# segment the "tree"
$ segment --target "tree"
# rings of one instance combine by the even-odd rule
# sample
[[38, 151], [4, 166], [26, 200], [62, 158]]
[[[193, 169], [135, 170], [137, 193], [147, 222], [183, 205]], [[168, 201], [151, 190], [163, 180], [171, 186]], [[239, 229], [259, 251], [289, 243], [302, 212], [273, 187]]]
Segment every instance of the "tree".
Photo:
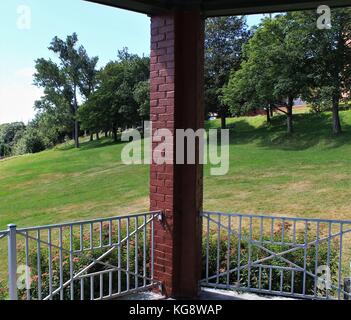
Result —
[[[84, 51], [83, 56], [82, 77], [80, 85], [80, 90], [85, 100], [85, 109], [79, 116], [78, 114], [78, 119], [84, 119], [85, 116], [88, 116], [87, 111], [90, 109], [86, 106], [88, 100], [90, 96], [95, 90], [98, 84], [98, 75], [99, 71], [97, 69], [97, 65], [99, 58], [95, 57], [90, 58]], [[95, 127], [97, 138], [99, 132], [95, 124], [91, 130], [87, 128], [93, 125], [91, 123], [87, 126], [83, 126], [83, 129], [90, 131], [90, 140], [93, 141], [93, 133]], [[96, 119], [94, 122], [98, 121]], [[79, 114], [79, 109], [78, 112]]]
[[95, 133], [98, 139], [100, 130], [106, 132], [110, 130], [111, 126], [110, 116], [109, 111], [108, 104], [101, 103], [102, 99], [100, 98], [98, 94], [92, 94], [88, 100], [82, 105], [80, 107], [78, 111], [78, 118], [81, 123], [84, 130], [88, 130], [91, 134], [91, 141], [93, 138], [93, 133]]
[[78, 36], [74, 33], [68, 36], [65, 41], [55, 37], [50, 43], [49, 50], [57, 54], [60, 62], [57, 64], [51, 60], [41, 59], [36, 60], [36, 72], [34, 76], [34, 84], [44, 88], [45, 95], [41, 104], [43, 108], [47, 106], [59, 108], [68, 107], [74, 124], [73, 134], [75, 142], [75, 146], [79, 148], [79, 124], [77, 116], [77, 112], [79, 107], [78, 102], [78, 97], [80, 93], [84, 95], [89, 95], [93, 89], [95, 82], [95, 68], [97, 61], [97, 57], [89, 58], [83, 46], [78, 46]]
[[83, 58], [81, 73], [81, 80], [79, 84], [80, 86], [80, 91], [86, 100], [88, 99], [90, 95], [94, 92], [98, 84], [98, 75], [99, 71], [97, 68], [97, 64], [99, 59], [98, 57], [94, 57], [90, 58], [84, 50], [84, 51], [80, 53], [82, 54]]
[[[63, 143], [66, 137], [71, 135], [74, 123], [70, 107], [67, 103], [64, 97], [57, 95], [53, 101], [46, 96], [42, 97], [40, 100], [36, 101], [34, 107], [37, 112], [34, 119], [32, 120], [30, 124], [43, 134], [41, 135], [45, 138], [45, 142], [48, 147], [54, 146], [59, 143]], [[50, 98], [53, 98], [52, 94]]]
[[117, 131], [119, 127], [125, 127], [139, 125], [142, 118], [145, 117], [145, 110], [147, 102], [143, 99], [142, 94], [147, 101], [149, 99], [145, 92], [145, 85], [139, 84], [148, 80], [149, 76], [149, 58], [142, 57], [132, 54], [131, 55], [126, 48], [118, 52], [118, 57], [117, 61], [111, 61], [98, 73], [98, 85], [95, 91], [90, 96], [81, 115], [82, 123], [85, 127], [92, 127], [96, 128], [99, 120], [102, 127], [112, 130], [114, 140], [117, 141]]
[[[223, 102], [230, 106], [232, 111], [238, 108], [238, 103], [244, 103], [245, 108], [265, 108], [267, 111], [267, 118], [269, 118], [268, 112], [269, 108], [273, 105], [278, 108], [282, 103], [287, 109], [279, 109], [286, 114], [287, 120], [287, 134], [293, 133], [293, 116], [292, 112], [294, 99], [304, 95], [310, 80], [310, 57], [303, 47], [299, 25], [293, 14], [289, 13], [272, 18], [266, 18], [249, 41], [244, 50], [244, 55], [245, 59], [239, 71], [232, 74], [228, 84], [223, 91], [224, 93]], [[239, 94], [241, 101], [233, 97]]]
[[295, 17], [299, 18], [299, 23], [304, 22], [307, 38], [306, 45], [314, 59], [313, 68], [313, 77], [314, 81], [312, 86], [306, 97], [307, 100], [313, 103], [319, 101], [326, 105], [331, 105], [332, 113], [332, 129], [334, 134], [340, 134], [342, 131], [339, 114], [339, 103], [342, 97], [342, 93], [349, 91], [351, 80], [351, 41], [351, 9], [347, 8], [341, 9], [332, 9], [331, 28], [319, 30], [315, 28], [314, 22], [316, 18], [316, 13], [309, 13], [309, 20], [305, 19], [301, 19], [301, 14], [295, 13]]
[[21, 122], [13, 122], [15, 123], [4, 124], [0, 125], [0, 158], [9, 156], [13, 155], [13, 149], [18, 140], [20, 140], [24, 133], [26, 128], [24, 124]]
[[205, 103], [206, 113], [216, 113], [221, 119], [222, 128], [225, 128], [225, 119], [228, 115], [228, 107], [222, 103], [220, 97], [222, 88], [228, 81], [230, 72], [239, 68], [241, 60], [242, 48], [249, 38], [250, 34], [247, 26], [245, 17], [233, 17], [225, 17], [207, 18], [206, 23], [205, 54]]
[[28, 126], [23, 136], [19, 139], [14, 147], [13, 151], [14, 155], [21, 155], [29, 153], [37, 153], [46, 149], [46, 147], [44, 139], [41, 132], [34, 127], [30, 125], [31, 126]]
[[142, 120], [143, 121], [148, 120], [150, 116], [150, 85], [149, 81], [140, 81], [140, 82], [136, 84], [133, 94], [133, 97], [136, 102], [138, 106], [138, 113]]
[[273, 91], [273, 83], [272, 74], [265, 70], [265, 72], [260, 72], [260, 69], [265, 67], [255, 60], [255, 57], [250, 57], [250, 59], [243, 62], [239, 70], [231, 74], [228, 84], [222, 89], [222, 103], [228, 106], [231, 113], [235, 116], [245, 115], [247, 112], [254, 111], [261, 109], [265, 109], [267, 117], [267, 123], [270, 123], [271, 119], [271, 114], [273, 106], [279, 103], [274, 96]]

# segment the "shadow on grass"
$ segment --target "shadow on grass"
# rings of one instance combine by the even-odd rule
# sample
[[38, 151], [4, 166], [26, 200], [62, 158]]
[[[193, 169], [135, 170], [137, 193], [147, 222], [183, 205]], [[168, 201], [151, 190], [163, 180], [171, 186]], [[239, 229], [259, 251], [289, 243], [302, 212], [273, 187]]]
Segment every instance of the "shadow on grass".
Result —
[[273, 118], [271, 124], [264, 124], [257, 128], [253, 127], [245, 120], [236, 121], [232, 129], [229, 127], [231, 134], [230, 140], [231, 144], [242, 144], [255, 143], [260, 147], [272, 149], [276, 149], [293, 151], [304, 150], [322, 143], [324, 148], [337, 148], [351, 142], [351, 125], [345, 121], [345, 117], [341, 117], [343, 133], [337, 136], [332, 133], [332, 119], [331, 114], [322, 113], [324, 114], [296, 114], [293, 119], [294, 133], [289, 136], [286, 132], [286, 117], [283, 115], [278, 115]]
[[[107, 138], [103, 137], [98, 140], [90, 141], [88, 140], [80, 143], [80, 147], [77, 151], [84, 151], [92, 149], [96, 149], [110, 146], [115, 145], [117, 145], [125, 143], [125, 142], [120, 141], [120, 140], [116, 142], [111, 138]], [[70, 142], [68, 143], [60, 146], [56, 148], [56, 150], [61, 151], [66, 151], [70, 150], [75, 149], [74, 143]]]
[[[332, 133], [332, 117], [330, 113], [315, 114], [309, 113], [293, 115], [293, 123], [294, 133], [289, 136], [286, 132], [286, 115], [275, 115], [270, 124], [265, 123], [258, 127], [253, 125], [246, 119], [239, 119], [233, 123], [228, 124], [227, 128], [230, 130], [230, 144], [235, 145], [255, 143], [260, 147], [271, 149], [277, 149], [291, 151], [297, 151], [307, 149], [322, 143], [325, 149], [337, 148], [351, 142], [351, 121], [347, 121], [351, 116], [351, 111], [340, 111], [343, 133], [337, 136]], [[106, 138], [104, 137], [99, 140], [89, 141], [88, 140], [81, 143], [79, 151], [83, 151], [117, 145], [125, 143], [120, 141], [114, 142], [112, 138]], [[56, 148], [56, 150], [63, 151], [74, 149], [74, 144], [70, 142]], [[217, 128], [214, 124], [206, 124], [207, 129]]]

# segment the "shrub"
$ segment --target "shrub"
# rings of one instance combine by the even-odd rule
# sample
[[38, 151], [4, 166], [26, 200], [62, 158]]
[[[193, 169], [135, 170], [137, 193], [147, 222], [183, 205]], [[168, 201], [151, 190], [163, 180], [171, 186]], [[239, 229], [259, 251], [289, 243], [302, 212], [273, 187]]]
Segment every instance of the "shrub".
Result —
[[[70, 254], [66, 251], [69, 247], [69, 237], [63, 238], [63, 247], [65, 250], [62, 255], [62, 272], [60, 269], [60, 258], [58, 248], [52, 249], [52, 274], [51, 281], [53, 292], [60, 287], [60, 271], [62, 274], [62, 284], [70, 280], [70, 263], [71, 259]], [[102, 280], [103, 285], [101, 290], [100, 283], [100, 275], [94, 276], [93, 281], [93, 290], [95, 299], [100, 297], [101, 291], [104, 297], [109, 294], [109, 283], [112, 279], [113, 294], [118, 291], [118, 280], [120, 281], [120, 288], [123, 293], [127, 288], [127, 273], [122, 270], [120, 273], [121, 276], [119, 280], [119, 274], [116, 270], [111, 273], [111, 280], [109, 273], [103, 273]], [[76, 274], [104, 254], [110, 248], [96, 248], [99, 244], [98, 232], [94, 232], [98, 235], [93, 237], [94, 250], [87, 249], [81, 254], [73, 253], [72, 258], [73, 275]], [[40, 255], [41, 289], [42, 299], [49, 295], [49, 282], [50, 284], [48, 247], [41, 248]], [[31, 299], [39, 299], [38, 257], [36, 247], [29, 251], [29, 265], [31, 269], [31, 286], [30, 291]], [[85, 277], [74, 280], [73, 285], [74, 299], [80, 299], [83, 292], [85, 300], [90, 300], [91, 296], [91, 281], [92, 277]], [[138, 272], [139, 276], [143, 276], [143, 250], [142, 241], [143, 234], [139, 233], [138, 242], [137, 254]], [[133, 273], [135, 269], [135, 238], [133, 235], [129, 244], [129, 268]], [[115, 249], [103, 259], [103, 262], [112, 266], [117, 266], [118, 260], [118, 251]], [[126, 248], [127, 244], [125, 242], [120, 248], [121, 269], [127, 270], [127, 262], [128, 258]], [[129, 287], [134, 288], [142, 285], [144, 280], [139, 277], [137, 280], [134, 275], [129, 275]], [[110, 269], [106, 265], [98, 264], [90, 268], [87, 274], [90, 274]], [[104, 245], [108, 245], [109, 233], [108, 225], [104, 225], [102, 239]], [[62, 290], [63, 299], [67, 300], [71, 299], [71, 284]], [[73, 242], [73, 246], [74, 250], [80, 250], [80, 236], [74, 233]], [[83, 240], [84, 248], [88, 248], [90, 239], [90, 233], [86, 232], [83, 236]], [[27, 298], [27, 291], [24, 289], [19, 291], [19, 298], [23, 300]], [[19, 259], [23, 262], [25, 257], [22, 249]], [[56, 293], [53, 297], [55, 301], [60, 298], [60, 293]], [[120, 238], [123, 239], [126, 235], [125, 226]], [[149, 258], [149, 247], [146, 245], [147, 262]], [[112, 235], [116, 240], [116, 230], [112, 230]], [[149, 265], [147, 265], [147, 274], [150, 275]]]
[[[292, 271], [274, 268], [272, 268], [272, 277], [270, 285], [270, 272], [269, 268], [261, 267], [261, 280], [259, 277], [259, 265], [250, 267], [250, 277], [247, 267], [240, 270], [238, 284], [238, 271], [230, 273], [229, 280], [229, 284], [234, 287], [243, 288], [251, 288], [277, 291], [281, 291], [281, 279], [282, 281], [282, 291], [288, 293], [292, 292], [303, 294], [304, 273], [300, 271], [294, 271], [294, 277], [292, 282]], [[218, 283], [227, 285], [228, 243], [228, 235], [223, 233], [220, 236], [220, 240], [218, 245], [218, 234], [216, 230], [211, 230], [208, 236], [209, 241], [208, 248], [209, 252], [208, 261], [209, 277], [217, 275], [217, 249], [219, 245], [219, 273], [225, 274], [218, 277]], [[237, 236], [232, 235], [230, 241], [230, 254], [229, 259], [230, 269], [235, 269], [238, 265], [238, 250], [240, 250], [240, 266], [248, 265], [249, 259], [249, 234], [247, 230], [242, 232], [242, 238], [239, 244]], [[334, 240], [331, 244], [331, 249], [329, 258], [332, 281], [336, 279], [338, 268], [338, 243]], [[304, 250], [301, 248], [294, 251], [288, 252], [281, 257], [288, 260], [301, 267], [304, 267]], [[306, 253], [306, 270], [314, 275], [316, 262], [316, 247], [312, 245], [307, 248]], [[317, 266], [327, 265], [328, 245], [326, 242], [320, 242], [318, 250], [318, 257]], [[270, 254], [252, 243], [250, 248], [251, 262], [268, 257]], [[271, 251], [277, 253], [291, 249], [292, 247], [286, 244], [269, 244], [267, 242], [261, 246]], [[276, 267], [292, 267], [294, 266], [275, 257], [262, 262], [263, 265], [270, 265]], [[305, 295], [314, 295], [315, 280], [312, 276], [306, 275], [305, 290]], [[304, 243], [304, 232], [298, 232], [296, 242], [299, 243]], [[203, 257], [206, 257], [207, 245], [207, 234], [203, 239]], [[273, 235], [273, 242], [280, 242], [282, 238], [280, 234]], [[270, 235], [263, 235], [262, 242], [267, 241], [271, 241]], [[206, 262], [204, 258], [203, 263], [203, 274], [202, 278], [205, 279]], [[309, 236], [307, 240], [309, 242], [315, 241], [315, 237]], [[211, 283], [217, 283], [217, 277], [208, 281]], [[318, 294], [324, 296], [326, 292], [318, 290]], [[334, 292], [329, 291], [330, 296]]]
[[0, 300], [4, 300], [7, 299], [8, 293], [8, 291], [5, 285], [1, 282], [0, 283]]
[[43, 138], [39, 132], [35, 129], [31, 128], [28, 128], [21, 138], [18, 141], [14, 147], [13, 154], [16, 155], [20, 155], [30, 153], [37, 153], [41, 151], [45, 150], [46, 146]]

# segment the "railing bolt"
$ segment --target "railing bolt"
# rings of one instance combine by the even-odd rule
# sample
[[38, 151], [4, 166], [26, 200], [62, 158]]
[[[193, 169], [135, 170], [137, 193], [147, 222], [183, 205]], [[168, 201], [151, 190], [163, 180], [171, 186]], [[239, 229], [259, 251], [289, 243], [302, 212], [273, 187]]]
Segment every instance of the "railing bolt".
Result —
[[9, 296], [10, 300], [16, 300], [18, 299], [17, 294], [17, 264], [16, 243], [16, 225], [12, 224], [8, 224], [8, 261], [9, 283]]

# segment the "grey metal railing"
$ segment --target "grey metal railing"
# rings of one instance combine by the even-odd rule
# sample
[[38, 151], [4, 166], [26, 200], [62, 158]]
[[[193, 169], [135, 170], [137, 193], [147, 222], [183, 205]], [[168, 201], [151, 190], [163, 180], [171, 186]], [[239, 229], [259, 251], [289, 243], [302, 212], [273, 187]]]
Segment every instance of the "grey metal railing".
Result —
[[[9, 225], [8, 230], [0, 232], [0, 239], [8, 239], [7, 253], [8, 271], [8, 298], [12, 300], [22, 299], [27, 300], [92, 300], [111, 299], [137, 292], [147, 290], [160, 285], [154, 278], [154, 220], [162, 218], [162, 213], [158, 211], [100, 219], [18, 229], [15, 225]], [[3, 245], [1, 249], [6, 250]], [[4, 257], [3, 252], [0, 257]]]
[[206, 212], [202, 213], [204, 230], [203, 245], [203, 269], [202, 286], [232, 290], [245, 291], [256, 293], [307, 299], [351, 299], [350, 283], [351, 239], [351, 221], [297, 218], [274, 216], [231, 214]]

